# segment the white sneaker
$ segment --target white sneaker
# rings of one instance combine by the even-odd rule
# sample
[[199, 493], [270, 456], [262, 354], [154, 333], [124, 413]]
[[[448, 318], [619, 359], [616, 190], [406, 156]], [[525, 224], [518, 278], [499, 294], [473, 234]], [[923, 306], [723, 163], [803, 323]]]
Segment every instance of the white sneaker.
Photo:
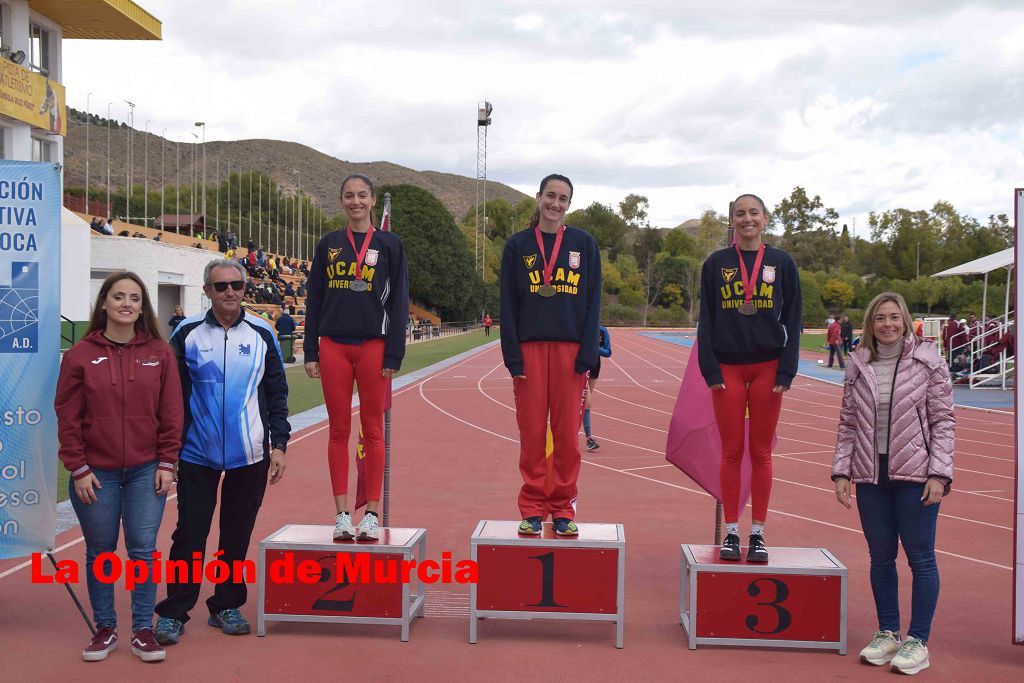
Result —
[[875, 633], [870, 642], [860, 653], [861, 661], [867, 663], [879, 666], [889, 663], [900, 649], [901, 642], [892, 631], [884, 630]]
[[356, 531], [352, 524], [351, 516], [345, 512], [338, 512], [336, 518], [336, 522], [333, 534], [334, 540], [351, 540], [355, 538]]
[[891, 664], [891, 670], [910, 675], [916, 674], [929, 667], [929, 656], [928, 649], [924, 642], [916, 638], [907, 638], [901, 645], [897, 653], [893, 658]]
[[356, 530], [358, 540], [377, 540], [379, 536], [379, 528], [377, 515], [366, 513], [362, 519]]

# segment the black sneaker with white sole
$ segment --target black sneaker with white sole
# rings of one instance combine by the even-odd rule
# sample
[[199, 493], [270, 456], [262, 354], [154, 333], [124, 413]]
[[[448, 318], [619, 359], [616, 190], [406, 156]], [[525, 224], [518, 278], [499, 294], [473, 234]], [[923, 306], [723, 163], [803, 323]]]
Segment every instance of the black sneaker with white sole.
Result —
[[749, 543], [747, 557], [747, 562], [758, 563], [768, 563], [768, 552], [764, 542], [763, 534], [752, 534], [749, 538]]
[[738, 534], [727, 534], [720, 549], [719, 557], [721, 560], [734, 561], [739, 561], [741, 557], [740, 546], [740, 540]]

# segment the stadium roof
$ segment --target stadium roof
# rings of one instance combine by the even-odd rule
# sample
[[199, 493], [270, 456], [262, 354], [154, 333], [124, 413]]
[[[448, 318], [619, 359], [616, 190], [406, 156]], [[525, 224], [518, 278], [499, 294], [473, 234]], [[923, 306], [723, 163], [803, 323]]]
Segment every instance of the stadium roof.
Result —
[[30, 8], [60, 24], [64, 39], [115, 39], [138, 40], [161, 40], [162, 23], [132, 0], [28, 0]]
[[944, 277], [962, 275], [971, 275], [984, 274], [996, 270], [1014, 265], [1014, 246], [1003, 250], [971, 261], [932, 275], [935, 277]]

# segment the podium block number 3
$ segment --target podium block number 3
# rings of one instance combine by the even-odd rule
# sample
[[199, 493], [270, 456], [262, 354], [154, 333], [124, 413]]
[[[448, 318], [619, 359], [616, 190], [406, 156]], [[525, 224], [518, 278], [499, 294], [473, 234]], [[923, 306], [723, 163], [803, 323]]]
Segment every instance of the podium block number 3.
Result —
[[777, 625], [773, 630], [761, 630], [757, 628], [760, 621], [759, 617], [754, 614], [748, 615], [745, 620], [746, 627], [751, 631], [760, 634], [767, 634], [771, 635], [781, 633], [790, 627], [792, 623], [792, 615], [782, 604], [789, 596], [789, 587], [782, 581], [775, 578], [760, 578], [751, 582], [747, 587], [748, 596], [755, 598], [768, 596], [762, 596], [762, 588], [759, 584], [770, 584], [774, 589], [774, 595], [771, 601], [755, 602], [760, 606], [770, 607], [776, 611]]

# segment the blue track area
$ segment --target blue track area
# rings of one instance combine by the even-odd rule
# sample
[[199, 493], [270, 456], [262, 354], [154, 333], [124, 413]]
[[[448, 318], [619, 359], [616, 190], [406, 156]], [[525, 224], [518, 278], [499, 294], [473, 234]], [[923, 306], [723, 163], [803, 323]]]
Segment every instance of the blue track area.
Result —
[[[954, 386], [954, 403], [959, 406], [995, 410], [1014, 411], [1014, 395], [1012, 390], [980, 389], [971, 389], [965, 386]], [[837, 368], [830, 369], [813, 361], [800, 358], [798, 374], [841, 386], [843, 380], [843, 372]], [[687, 347], [692, 347], [696, 338], [694, 333], [672, 332], [643, 332], [639, 335]]]

